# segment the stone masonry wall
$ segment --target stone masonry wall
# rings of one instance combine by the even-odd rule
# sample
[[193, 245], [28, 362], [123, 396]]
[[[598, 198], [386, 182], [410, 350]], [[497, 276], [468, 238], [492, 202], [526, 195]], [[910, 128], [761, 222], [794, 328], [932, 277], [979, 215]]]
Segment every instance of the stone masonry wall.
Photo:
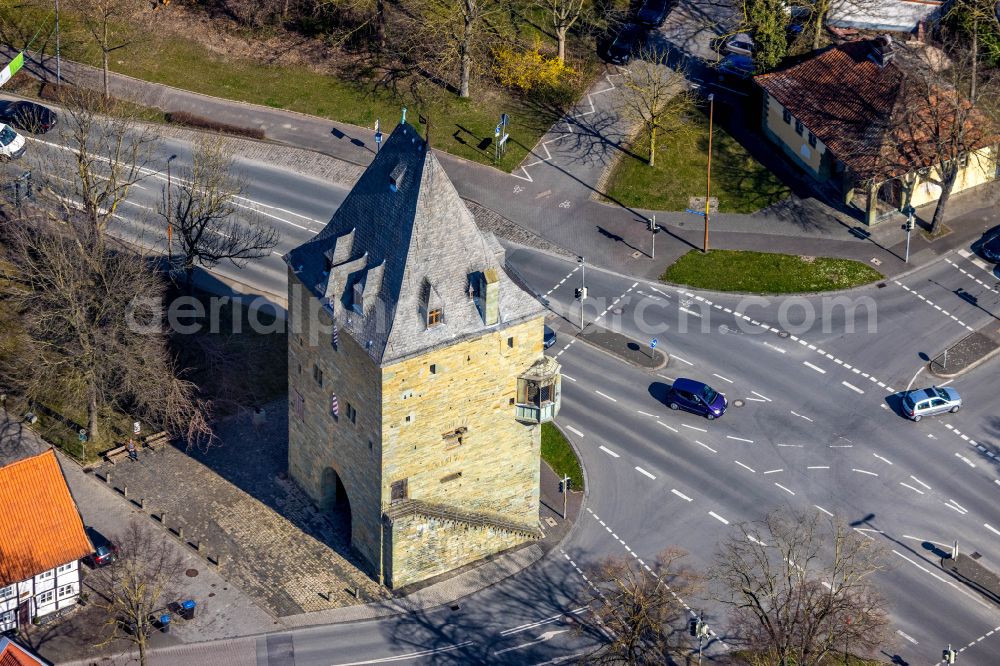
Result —
[[[347, 334], [338, 334], [338, 349], [333, 348], [330, 317], [290, 270], [288, 279], [289, 289], [289, 473], [317, 505], [323, 505], [335, 488], [329, 487], [330, 474], [324, 489], [324, 471], [331, 467], [340, 478], [350, 502], [352, 546], [372, 566], [372, 574], [377, 576], [381, 512], [380, 485], [381, 372], [365, 351]], [[331, 412], [331, 398], [335, 392], [339, 405], [339, 418], [335, 419]], [[302, 418], [297, 417], [296, 406], [300, 395], [302, 400]], [[348, 404], [357, 412], [353, 423], [348, 415]], [[315, 378], [314, 367], [322, 371], [322, 384]], [[313, 324], [322, 320], [325, 331]], [[314, 312], [314, 316], [303, 316], [309, 308]]]
[[526, 540], [523, 536], [492, 528], [472, 527], [459, 523], [416, 515], [393, 521], [391, 553], [387, 555], [391, 562], [389, 577], [392, 587], [397, 588], [449, 571], [520, 544]]

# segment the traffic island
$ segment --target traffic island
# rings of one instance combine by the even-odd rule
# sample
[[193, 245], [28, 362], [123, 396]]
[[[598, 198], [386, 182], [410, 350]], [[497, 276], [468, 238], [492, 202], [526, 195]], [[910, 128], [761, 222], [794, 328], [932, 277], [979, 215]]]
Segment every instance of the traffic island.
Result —
[[1000, 604], [1000, 576], [988, 569], [978, 561], [980, 556], [977, 552], [969, 555], [960, 552], [956, 558], [946, 557], [941, 559], [941, 567], [951, 575], [995, 604]]
[[1000, 352], [1000, 327], [995, 321], [977, 331], [972, 333], [947, 349], [929, 363], [928, 368], [931, 374], [943, 378], [951, 378], [956, 377], [984, 363], [995, 356]]
[[622, 334], [591, 324], [578, 334], [578, 338], [608, 353], [634, 365], [647, 369], [657, 369], [662, 367], [668, 362], [668, 356], [662, 352], [651, 347], [649, 343], [640, 343]]

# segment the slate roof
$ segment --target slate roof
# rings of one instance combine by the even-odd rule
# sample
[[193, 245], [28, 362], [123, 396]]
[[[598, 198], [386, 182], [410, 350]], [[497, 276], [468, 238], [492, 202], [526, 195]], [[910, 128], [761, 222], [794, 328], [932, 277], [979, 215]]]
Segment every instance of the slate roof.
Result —
[[[310, 292], [330, 307], [341, 332], [347, 332], [382, 366], [464, 338], [481, 335], [488, 329], [474, 300], [469, 297], [469, 288], [483, 271], [493, 267], [499, 275], [499, 328], [543, 314], [543, 306], [513, 282], [504, 270], [503, 250], [495, 240], [482, 233], [445, 172], [414, 127], [401, 122], [383, 144], [379, 152], [323, 230], [317, 236], [285, 255], [286, 263]], [[427, 304], [443, 306], [444, 322], [438, 326], [426, 327]], [[354, 307], [359, 294], [364, 305], [361, 314]]]
[[37, 574], [82, 558], [92, 552], [93, 548], [84, 531], [84, 526], [76, 504], [71, 494], [54, 451], [51, 449], [0, 468], [0, 535], [0, 587], [27, 579]]

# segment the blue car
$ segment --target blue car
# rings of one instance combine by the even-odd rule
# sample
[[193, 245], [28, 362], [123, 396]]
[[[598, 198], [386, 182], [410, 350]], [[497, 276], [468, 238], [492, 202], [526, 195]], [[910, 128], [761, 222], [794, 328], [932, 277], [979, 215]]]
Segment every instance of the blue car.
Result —
[[677, 378], [674, 382], [667, 394], [667, 402], [669, 407], [674, 410], [680, 409], [704, 416], [710, 420], [720, 417], [725, 413], [728, 404], [724, 395], [716, 391], [706, 384], [691, 379]]

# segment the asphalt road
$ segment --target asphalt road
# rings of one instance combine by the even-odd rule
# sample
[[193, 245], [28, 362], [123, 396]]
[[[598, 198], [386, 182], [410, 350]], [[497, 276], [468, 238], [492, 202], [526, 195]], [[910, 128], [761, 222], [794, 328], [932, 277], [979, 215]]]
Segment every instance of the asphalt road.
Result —
[[[523, 573], [446, 608], [384, 620], [298, 630], [272, 636], [182, 647], [184, 663], [214, 663], [235, 646], [253, 645], [259, 664], [436, 663], [540, 663], [572, 656], [594, 645], [597, 637], [578, 610], [590, 594], [582, 572], [609, 554], [651, 562], [665, 546], [682, 546], [698, 569], [710, 566], [718, 544], [741, 521], [755, 520], [779, 506], [838, 515], [889, 548], [893, 569], [876, 578], [893, 605], [894, 640], [883, 651], [909, 663], [934, 663], [944, 645], [965, 646], [962, 663], [989, 664], [997, 650], [998, 610], [936, 569], [936, 560], [956, 539], [964, 552], [979, 552], [985, 565], [1000, 568], [1000, 476], [994, 452], [1000, 440], [994, 360], [953, 382], [966, 400], [961, 413], [909, 423], [893, 412], [892, 393], [931, 381], [918, 372], [924, 361], [999, 314], [997, 277], [959, 252], [898, 280], [850, 292], [839, 305], [830, 296], [765, 300], [676, 289], [588, 269], [585, 320], [620, 330], [644, 344], [654, 336], [672, 359], [665, 368], [647, 373], [573, 339], [580, 311], [572, 296], [584, 273], [577, 264], [526, 249], [513, 249], [509, 261], [553, 311], [560, 342], [550, 350], [564, 366], [564, 404], [559, 420], [581, 452], [591, 487], [583, 516], [562, 547]], [[345, 189], [253, 162], [238, 163], [250, 180], [246, 205], [278, 228], [282, 240], [273, 254], [239, 269], [220, 265], [220, 273], [262, 293], [284, 293], [285, 270], [279, 255], [316, 233], [346, 195]], [[745, 404], [713, 422], [665, 408], [662, 394], [677, 375], [701, 379]], [[161, 248], [165, 232], [153, 213], [166, 175], [153, 171], [120, 209], [121, 233]], [[726, 617], [708, 598], [686, 601], [704, 611], [719, 637], [709, 651], [725, 650]], [[190, 159], [184, 145], [167, 142], [156, 150], [156, 165], [175, 153], [174, 174]], [[34, 142], [37, 159], [59, 147]], [[279, 659], [289, 644], [295, 649], [292, 661]]]

